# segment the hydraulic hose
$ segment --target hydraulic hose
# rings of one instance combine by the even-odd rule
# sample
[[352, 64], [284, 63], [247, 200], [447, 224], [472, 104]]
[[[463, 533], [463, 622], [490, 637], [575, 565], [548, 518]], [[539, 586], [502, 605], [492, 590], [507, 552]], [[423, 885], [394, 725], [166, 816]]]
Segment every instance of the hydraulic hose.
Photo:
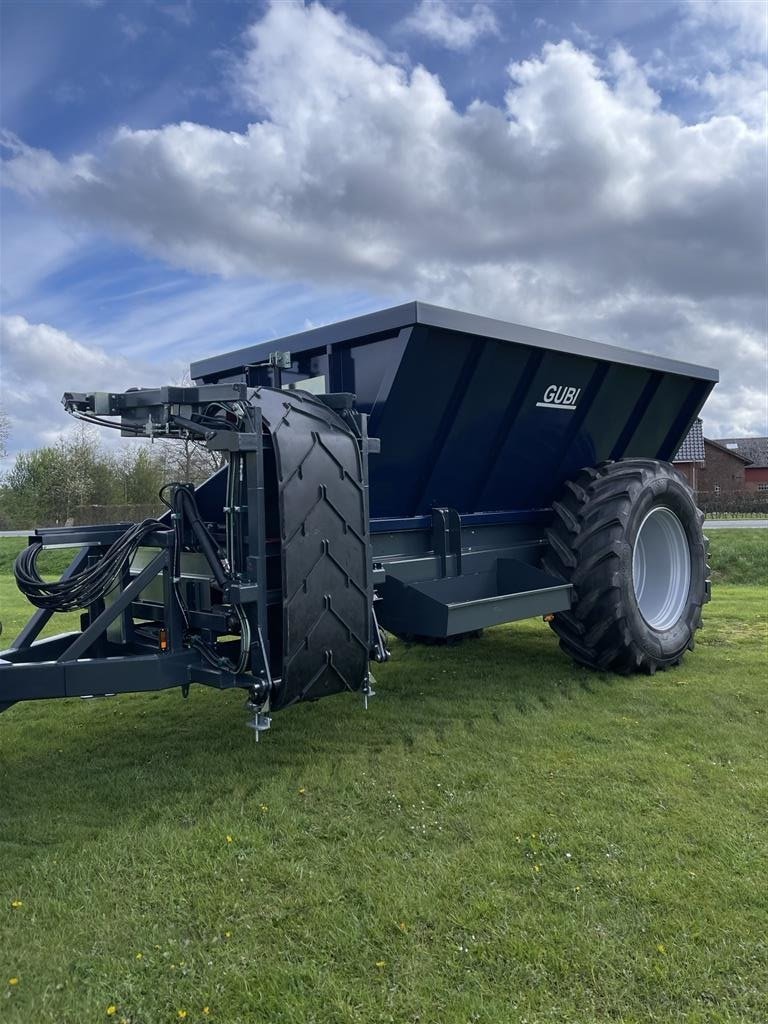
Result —
[[131, 527], [117, 539], [97, 562], [64, 580], [46, 581], [40, 575], [37, 568], [37, 560], [43, 544], [31, 544], [19, 554], [14, 564], [14, 573], [19, 589], [31, 603], [37, 607], [55, 612], [71, 611], [89, 606], [104, 596], [116, 585], [123, 571], [145, 539], [155, 532], [168, 532], [168, 526], [153, 519], [148, 519]]
[[183, 515], [192, 531], [202, 553], [208, 563], [217, 585], [223, 589], [228, 579], [228, 574], [220, 558], [213, 540], [207, 528], [201, 519], [197, 503], [193, 495], [183, 487], [178, 487], [173, 497], [174, 511]]

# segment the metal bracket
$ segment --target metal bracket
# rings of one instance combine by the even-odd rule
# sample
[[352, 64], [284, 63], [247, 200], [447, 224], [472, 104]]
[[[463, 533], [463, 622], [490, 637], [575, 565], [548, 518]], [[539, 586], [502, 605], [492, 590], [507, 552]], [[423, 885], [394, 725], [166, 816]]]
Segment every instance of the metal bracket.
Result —
[[[391, 651], [387, 648], [384, 634], [379, 625], [373, 604], [371, 608], [373, 641], [372, 650], [373, 659], [378, 663], [382, 663], [388, 661], [391, 656]], [[374, 601], [378, 599], [374, 595]]]
[[269, 691], [265, 699], [261, 699], [261, 692], [258, 687], [252, 686], [250, 692], [249, 698], [246, 702], [246, 709], [251, 713], [251, 718], [245, 724], [254, 730], [255, 742], [259, 741], [260, 734], [270, 729], [272, 722], [272, 718], [269, 713]]
[[291, 353], [287, 351], [274, 351], [269, 354], [268, 363], [270, 366], [282, 369], [290, 369], [292, 364]]
[[[254, 730], [255, 742], [259, 742], [260, 734], [270, 729], [272, 722], [272, 717], [268, 714], [259, 711], [255, 711], [251, 720], [245, 724]], [[248, 703], [246, 706], [251, 707]]]
[[440, 573], [443, 578], [448, 577], [448, 556], [455, 556], [455, 575], [461, 575], [462, 567], [461, 521], [458, 513], [455, 509], [438, 507], [432, 509], [433, 524], [432, 529], [432, 544], [434, 552], [440, 560]]
[[377, 694], [373, 687], [375, 680], [372, 674], [369, 673], [362, 688], [364, 711], [368, 710], [369, 699], [373, 698]]

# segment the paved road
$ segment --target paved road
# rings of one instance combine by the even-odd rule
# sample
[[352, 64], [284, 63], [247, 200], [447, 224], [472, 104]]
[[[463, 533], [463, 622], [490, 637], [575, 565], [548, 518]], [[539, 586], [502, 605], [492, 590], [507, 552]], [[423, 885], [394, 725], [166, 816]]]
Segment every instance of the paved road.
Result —
[[746, 528], [753, 528], [764, 529], [768, 528], [768, 519], [729, 519], [724, 520], [706, 520], [704, 526], [705, 531], [712, 529], [735, 528], [741, 529]]

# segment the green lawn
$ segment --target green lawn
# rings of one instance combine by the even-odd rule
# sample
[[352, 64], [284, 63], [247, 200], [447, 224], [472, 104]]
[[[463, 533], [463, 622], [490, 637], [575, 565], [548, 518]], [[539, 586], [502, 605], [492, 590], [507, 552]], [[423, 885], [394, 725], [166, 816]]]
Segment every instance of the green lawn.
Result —
[[[696, 650], [678, 669], [649, 678], [599, 676], [572, 667], [540, 620], [489, 630], [482, 639], [443, 649], [393, 645], [394, 660], [377, 671], [378, 694], [367, 714], [354, 695], [333, 698], [276, 715], [272, 730], [256, 748], [238, 695], [195, 688], [186, 702], [177, 693], [17, 705], [0, 717], [0, 1015], [5, 1024], [81, 1024], [110, 1020], [144, 1024], [215, 1021], [225, 1024], [332, 1024], [336, 1022], [434, 1024], [589, 1024], [593, 1022], [767, 1022], [768, 1016], [768, 705], [765, 566], [768, 531], [712, 532], [716, 588]], [[7, 575], [0, 576], [2, 611], [10, 634], [25, 614]]]

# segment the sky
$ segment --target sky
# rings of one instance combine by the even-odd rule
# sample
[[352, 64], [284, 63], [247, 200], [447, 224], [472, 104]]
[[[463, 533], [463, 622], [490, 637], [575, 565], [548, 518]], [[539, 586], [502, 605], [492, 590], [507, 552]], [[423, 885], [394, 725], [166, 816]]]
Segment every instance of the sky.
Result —
[[174, 0], [0, 0], [0, 141], [3, 159], [0, 219], [0, 404], [11, 420], [10, 453], [52, 442], [71, 422], [58, 404], [63, 390], [123, 389], [178, 381], [194, 359], [392, 305], [413, 298], [720, 368], [721, 380], [703, 412], [708, 437], [768, 434], [768, 134], [766, 129], [768, 6], [763, 0], [456, 2], [404, 0], [311, 3]]

